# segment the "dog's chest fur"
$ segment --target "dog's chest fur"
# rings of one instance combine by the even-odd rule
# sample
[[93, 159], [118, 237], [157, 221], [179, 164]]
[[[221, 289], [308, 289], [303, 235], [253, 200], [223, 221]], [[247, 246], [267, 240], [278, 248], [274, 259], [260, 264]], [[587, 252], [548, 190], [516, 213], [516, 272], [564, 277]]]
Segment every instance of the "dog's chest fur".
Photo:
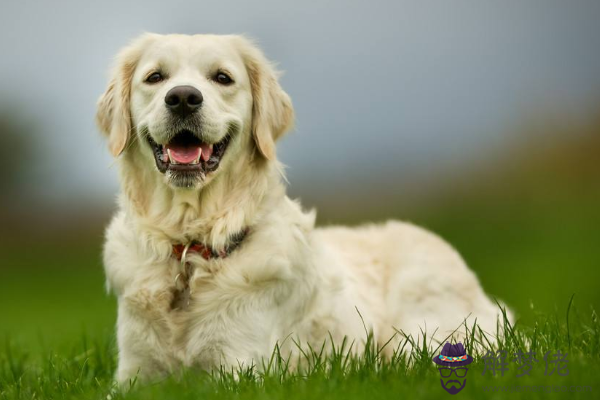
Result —
[[[154, 348], [156, 358], [170, 360], [172, 364], [195, 365], [206, 368], [221, 363], [235, 342], [231, 339], [237, 335], [244, 335], [246, 343], [260, 327], [247, 318], [251, 315], [258, 320], [269, 317], [249, 308], [255, 307], [249, 297], [262, 297], [269, 291], [277, 291], [278, 287], [286, 284], [275, 279], [259, 288], [244, 275], [223, 270], [234, 266], [223, 260], [204, 261], [196, 259], [190, 262], [193, 270], [189, 280], [189, 302], [184, 302], [177, 308], [173, 308], [173, 299], [180, 294], [174, 283], [174, 278], [179, 271], [177, 263], [169, 262], [165, 267], [166, 273], [162, 279], [133, 287], [120, 299], [123, 313], [145, 321], [152, 328], [153, 342], [159, 345]], [[243, 329], [243, 324], [254, 327], [251, 331]], [[262, 340], [268, 332], [264, 332], [260, 336]], [[251, 359], [253, 354], [247, 354]], [[250, 347], [247, 352], [252, 353]]]
[[[192, 271], [189, 280], [190, 302], [179, 309], [173, 309], [173, 299], [176, 295], [175, 278], [180, 271], [180, 262], [169, 253], [168, 243], [153, 245], [151, 240], [140, 236], [128, 222], [124, 213], [118, 214], [108, 228], [105, 252], [105, 265], [109, 285], [119, 296], [118, 340], [121, 349], [132, 349], [148, 363], [165, 366], [170, 371], [182, 365], [208, 368], [222, 364], [235, 365], [241, 362], [247, 364], [269, 355], [277, 341], [293, 333], [304, 341], [320, 342], [339, 324], [334, 315], [317, 303], [321, 303], [323, 276], [314, 266], [315, 249], [311, 247], [310, 236], [315, 216], [303, 213], [295, 203], [286, 201], [281, 203], [277, 215], [284, 216], [273, 220], [263, 220], [259, 229], [252, 230], [242, 244], [226, 258], [207, 261], [197, 254], [190, 254], [188, 258]], [[265, 246], [276, 242], [277, 246]]]

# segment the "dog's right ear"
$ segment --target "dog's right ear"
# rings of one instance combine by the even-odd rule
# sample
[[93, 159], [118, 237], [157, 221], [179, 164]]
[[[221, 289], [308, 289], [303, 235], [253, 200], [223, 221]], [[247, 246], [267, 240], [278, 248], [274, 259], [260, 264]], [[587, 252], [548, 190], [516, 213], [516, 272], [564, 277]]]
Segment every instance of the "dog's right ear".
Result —
[[131, 87], [133, 76], [138, 62], [144, 49], [155, 36], [151, 34], [144, 34], [127, 47], [122, 50], [117, 57], [115, 66], [113, 70], [111, 79], [106, 91], [100, 98], [97, 105], [96, 122], [102, 132], [107, 136], [109, 149], [114, 157], [122, 153], [129, 139], [132, 127], [130, 107]]

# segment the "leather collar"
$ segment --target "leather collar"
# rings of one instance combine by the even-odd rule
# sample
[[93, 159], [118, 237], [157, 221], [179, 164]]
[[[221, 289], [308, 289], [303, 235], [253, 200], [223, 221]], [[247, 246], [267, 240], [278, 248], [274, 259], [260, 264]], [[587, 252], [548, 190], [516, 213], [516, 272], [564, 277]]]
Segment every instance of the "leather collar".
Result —
[[180, 261], [188, 254], [195, 253], [200, 254], [205, 260], [209, 260], [217, 258], [225, 258], [238, 248], [249, 232], [249, 228], [246, 228], [231, 236], [229, 241], [226, 245], [224, 249], [217, 251], [208, 245], [194, 241], [188, 244], [173, 244], [172, 249], [173, 255]]

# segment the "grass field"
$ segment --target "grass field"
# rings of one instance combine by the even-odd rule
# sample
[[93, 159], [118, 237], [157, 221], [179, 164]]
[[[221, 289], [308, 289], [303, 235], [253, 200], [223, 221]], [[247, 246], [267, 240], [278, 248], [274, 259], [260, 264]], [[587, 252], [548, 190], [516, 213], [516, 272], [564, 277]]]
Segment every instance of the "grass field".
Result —
[[[209, 375], [205, 372], [189, 371], [183, 376], [144, 386], [135, 384], [132, 390], [115, 389], [112, 379], [116, 365], [114, 334], [117, 301], [105, 293], [101, 260], [102, 224], [98, 224], [66, 239], [59, 234], [0, 241], [0, 399], [184, 399], [188, 398], [287, 399], [325, 398], [351, 400], [355, 399], [430, 398], [449, 395], [443, 390], [431, 357], [440, 352], [435, 346], [401, 354], [389, 362], [380, 360], [372, 350], [359, 359], [347, 359], [342, 356], [312, 359], [310, 370], [291, 372], [276, 368], [265, 374], [243, 371], [235, 380], [231, 373]], [[405, 217], [438, 233], [459, 249], [470, 266], [478, 275], [486, 291], [502, 300], [515, 311], [518, 323], [498, 347], [512, 353], [520, 349], [536, 351], [538, 360], [531, 376], [515, 377], [518, 365], [512, 362], [505, 376], [482, 375], [485, 365], [477, 353], [470, 368], [465, 389], [457, 395], [461, 398], [598, 398], [600, 370], [600, 326], [594, 310], [600, 309], [600, 245], [600, 191], [597, 186], [551, 191], [541, 180], [537, 190], [545, 195], [484, 198], [472, 198], [468, 201], [440, 199], [445, 208], [413, 213], [391, 206], [360, 217], [366, 221], [390, 216]], [[568, 354], [569, 376], [545, 376], [543, 353], [559, 351]], [[536, 392], [486, 391], [493, 384], [496, 390], [535, 387]], [[547, 393], [555, 387], [581, 391], [565, 393]], [[339, 222], [358, 222], [350, 217]]]
[[[341, 356], [325, 359], [313, 358], [309, 371], [293, 372], [275, 369], [264, 375], [243, 371], [235, 380], [230, 373], [210, 375], [204, 372], [190, 371], [183, 376], [146, 386], [135, 384], [132, 390], [115, 389], [112, 379], [117, 364], [113, 330], [116, 307], [115, 299], [105, 294], [103, 273], [100, 258], [101, 233], [99, 227], [93, 238], [74, 239], [66, 249], [51, 239], [38, 243], [33, 251], [25, 251], [19, 246], [5, 246], [3, 250], [3, 267], [0, 271], [1, 342], [0, 353], [0, 399], [115, 399], [256, 398], [271, 399], [337, 398], [346, 400], [368, 398], [430, 398], [436, 396], [449, 396], [441, 387], [438, 373], [430, 359], [439, 349], [427, 346], [387, 361], [380, 360], [373, 351], [358, 359], [347, 360]], [[594, 241], [599, 237], [594, 211], [579, 204], [579, 214], [563, 215], [559, 230], [549, 228], [544, 207], [536, 206], [537, 213], [495, 215], [487, 209], [470, 207], [470, 213], [448, 212], [417, 221], [439, 232], [460, 249], [469, 263], [477, 272], [486, 290], [504, 300], [517, 312], [518, 320], [513, 335], [508, 335], [499, 347], [513, 353], [519, 349], [536, 351], [538, 361], [530, 376], [516, 378], [517, 364], [511, 362], [510, 369], [504, 376], [481, 375], [484, 364], [478, 356], [468, 372], [468, 385], [457, 396], [464, 398], [533, 398], [562, 397], [597, 398], [597, 382], [600, 375], [600, 326], [593, 307], [597, 308], [600, 252]], [[543, 353], [557, 350], [568, 353], [569, 376], [544, 376]], [[489, 387], [514, 389], [516, 384], [523, 390], [535, 385], [537, 392], [491, 392]], [[555, 387], [582, 390], [574, 393], [547, 393]], [[522, 221], [516, 233], [514, 221], [505, 215]], [[569, 300], [574, 293], [573, 305], [569, 308]], [[503, 243], [494, 247], [489, 243]]]
[[[6, 342], [0, 357], [0, 399], [196, 399], [200, 398], [221, 399], [299, 399], [314, 398], [349, 399], [430, 398], [447, 395], [441, 387], [438, 372], [431, 360], [433, 355], [439, 353], [439, 346], [424, 342], [418, 338], [406, 338], [390, 360], [382, 360], [377, 349], [370, 345], [360, 357], [348, 356], [348, 345], [333, 349], [331, 355], [323, 357], [323, 348], [302, 355], [306, 365], [298, 371], [290, 371], [286, 362], [276, 351], [260, 370], [250, 368], [209, 373], [198, 371], [187, 371], [182, 375], [148, 385], [141, 385], [134, 381], [124, 387], [116, 387], [112, 380], [116, 365], [114, 343], [111, 335], [88, 336], [83, 334], [70, 348], [31, 351], [18, 344]], [[464, 398], [512, 398], [523, 399], [546, 398], [550, 395], [574, 398], [597, 398], [597, 379], [600, 374], [600, 324], [595, 312], [582, 319], [569, 309], [564, 316], [538, 317], [533, 327], [513, 327], [505, 323], [506, 336], [493, 346], [488, 343], [491, 338], [480, 335], [475, 326], [462, 326], [468, 335], [467, 353], [474, 356], [475, 362], [470, 365], [466, 378], [468, 383], [458, 395]], [[506, 351], [507, 370], [503, 373], [484, 361], [485, 350], [477, 351], [472, 348], [476, 344], [494, 352]], [[532, 365], [530, 375], [520, 376], [522, 365], [512, 359], [518, 351], [534, 352], [536, 361]], [[558, 351], [567, 355], [565, 364], [552, 364], [553, 356]], [[410, 352], [400, 351], [408, 343], [415, 345]], [[550, 361], [547, 365], [543, 355], [550, 351]]]

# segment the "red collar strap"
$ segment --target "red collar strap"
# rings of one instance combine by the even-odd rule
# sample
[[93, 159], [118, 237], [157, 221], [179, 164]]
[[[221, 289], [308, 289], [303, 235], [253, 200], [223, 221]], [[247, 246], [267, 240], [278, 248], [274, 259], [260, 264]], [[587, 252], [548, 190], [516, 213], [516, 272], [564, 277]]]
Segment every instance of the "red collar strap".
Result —
[[[196, 253], [201, 255], [206, 260], [210, 260], [216, 258], [225, 258], [231, 254], [243, 241], [249, 232], [249, 228], [246, 228], [241, 231], [231, 236], [229, 241], [223, 250], [217, 251], [211, 247], [202, 243], [196, 242], [192, 242], [187, 249], [187, 254]], [[186, 245], [182, 244], [174, 244], [172, 247], [172, 251], [177, 260], [181, 261]]]

